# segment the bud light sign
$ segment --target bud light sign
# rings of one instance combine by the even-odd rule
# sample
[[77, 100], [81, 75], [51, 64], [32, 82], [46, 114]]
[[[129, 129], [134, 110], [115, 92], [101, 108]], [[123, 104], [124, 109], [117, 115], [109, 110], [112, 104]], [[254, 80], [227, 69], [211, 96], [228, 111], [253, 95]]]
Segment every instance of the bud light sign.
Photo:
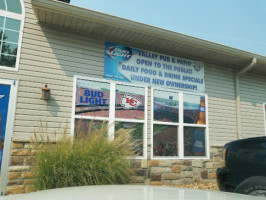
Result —
[[106, 50], [106, 54], [112, 58], [113, 59], [120, 63], [121, 63], [125, 62], [131, 58], [132, 54], [132, 52], [130, 48], [124, 46], [120, 46], [114, 47], [116, 46], [111, 46]]
[[102, 105], [106, 105], [107, 103], [107, 99], [104, 98], [104, 93], [100, 91], [91, 90], [87, 89], [88, 90], [84, 90], [84, 96], [80, 96], [79, 103], [81, 104], [85, 104]]
[[99, 83], [94, 83], [90, 81], [78, 80], [77, 83], [76, 97], [75, 108], [75, 114], [78, 115], [87, 116], [108, 117], [109, 115], [109, 87], [108, 83], [106, 86], [104, 83], [97, 82]]
[[152, 52], [129, 47], [117, 44], [106, 42], [105, 45], [105, 49], [104, 78], [128, 82], [143, 84], [150, 86], [158, 86], [178, 89], [196, 92], [205, 92], [204, 73], [204, 67], [203, 63], [196, 61], [179, 58]]

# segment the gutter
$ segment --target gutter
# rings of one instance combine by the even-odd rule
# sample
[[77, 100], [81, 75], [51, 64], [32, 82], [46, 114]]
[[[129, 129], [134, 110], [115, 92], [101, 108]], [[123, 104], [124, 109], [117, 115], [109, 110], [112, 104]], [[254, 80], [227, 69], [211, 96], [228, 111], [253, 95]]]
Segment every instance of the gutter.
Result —
[[241, 111], [240, 104], [241, 102], [240, 98], [239, 83], [239, 77], [248, 71], [254, 68], [257, 62], [257, 58], [254, 57], [251, 63], [236, 74], [235, 78], [235, 82], [236, 100], [236, 109], [237, 127], [237, 139], [242, 139], [241, 119]]
[[246, 67], [239, 72], [238, 72], [237, 76], [242, 75], [253, 68], [254, 68], [257, 62], [257, 59], [255, 58], [253, 58], [251, 64]]

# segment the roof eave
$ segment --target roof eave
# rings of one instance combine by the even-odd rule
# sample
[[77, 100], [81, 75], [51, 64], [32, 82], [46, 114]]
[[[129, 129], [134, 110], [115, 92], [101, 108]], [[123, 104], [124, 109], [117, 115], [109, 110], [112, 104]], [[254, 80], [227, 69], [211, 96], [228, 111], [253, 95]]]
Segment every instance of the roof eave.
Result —
[[[53, 0], [32, 0], [32, 4], [34, 9], [36, 8], [46, 10], [48, 10], [66, 15], [70, 15], [82, 19], [92, 21], [97, 23], [104, 24], [111, 26], [117, 27], [134, 32], [147, 34], [151, 37], [154, 37], [166, 39], [173, 41], [177, 41], [195, 46], [195, 48], [200, 47], [209, 50], [214, 51], [222, 56], [227, 55], [233, 55], [237, 57], [242, 57], [246, 60], [250, 60], [256, 57], [261, 64], [266, 65], [266, 57], [245, 51], [223, 45], [201, 39], [168, 30], [145, 24], [122, 18], [99, 12], [87, 9], [61, 2]], [[38, 17], [36, 13], [37, 19]]]

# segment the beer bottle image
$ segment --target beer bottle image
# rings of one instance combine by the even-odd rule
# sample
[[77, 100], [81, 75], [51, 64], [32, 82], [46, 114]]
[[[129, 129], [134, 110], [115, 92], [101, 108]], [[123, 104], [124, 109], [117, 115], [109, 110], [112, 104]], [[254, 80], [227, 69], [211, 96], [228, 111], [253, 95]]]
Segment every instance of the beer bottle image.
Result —
[[[205, 156], [205, 132], [204, 128], [194, 128], [193, 134], [193, 138], [192, 151], [193, 151], [195, 156]], [[198, 119], [196, 123], [199, 124], [206, 124], [205, 117], [205, 97], [203, 96], [201, 96], [200, 99], [199, 114]]]
[[205, 98], [206, 97], [202, 96], [200, 98], [199, 114], [199, 115], [198, 119], [196, 123], [199, 124], [206, 124], [205, 119]]

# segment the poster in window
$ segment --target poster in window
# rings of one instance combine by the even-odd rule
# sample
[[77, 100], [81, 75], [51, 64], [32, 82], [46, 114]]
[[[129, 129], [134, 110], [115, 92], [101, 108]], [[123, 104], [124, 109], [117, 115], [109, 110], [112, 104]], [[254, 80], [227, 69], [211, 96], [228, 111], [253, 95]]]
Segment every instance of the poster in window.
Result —
[[109, 83], [98, 82], [94, 81], [85, 80], [81, 80], [77, 79], [76, 93], [75, 114], [76, 115], [86, 116], [103, 117], [108, 117], [109, 115], [109, 92], [110, 88]]
[[179, 94], [177, 93], [165, 91], [158, 90], [154, 90], [154, 120], [166, 122], [179, 122]]
[[160, 125], [156, 125], [156, 123], [153, 127], [153, 155], [156, 156], [178, 156], [178, 127], [176, 126]]
[[121, 134], [122, 133], [129, 132], [131, 135], [133, 147], [137, 156], [143, 156], [143, 130], [144, 126], [143, 123], [139, 123], [123, 122], [116, 122], [115, 126], [115, 130], [117, 134], [119, 130]]
[[193, 127], [184, 127], [184, 155], [187, 156], [205, 156], [206, 154], [205, 135], [205, 128]]
[[116, 118], [131, 119], [137, 119], [142, 120], [144, 119], [145, 107], [145, 88], [136, 87], [121, 85], [117, 85], [116, 90], [116, 106], [115, 111], [116, 109], [115, 116]]
[[9, 102], [10, 90], [10, 86], [8, 85], [0, 85], [0, 174], [1, 172], [1, 168], [3, 155], [4, 145], [6, 133], [6, 127], [8, 110]]
[[205, 96], [194, 95], [184, 94], [184, 123], [195, 124], [206, 124], [206, 120], [205, 111], [206, 110], [205, 103]]
[[80, 119], [76, 118], [75, 121], [75, 128], [74, 133], [75, 131], [75, 136], [78, 137], [90, 134], [96, 134], [94, 133], [101, 134], [104, 136], [106, 136], [108, 131], [108, 124], [106, 121], [94, 120], [84, 119]]

